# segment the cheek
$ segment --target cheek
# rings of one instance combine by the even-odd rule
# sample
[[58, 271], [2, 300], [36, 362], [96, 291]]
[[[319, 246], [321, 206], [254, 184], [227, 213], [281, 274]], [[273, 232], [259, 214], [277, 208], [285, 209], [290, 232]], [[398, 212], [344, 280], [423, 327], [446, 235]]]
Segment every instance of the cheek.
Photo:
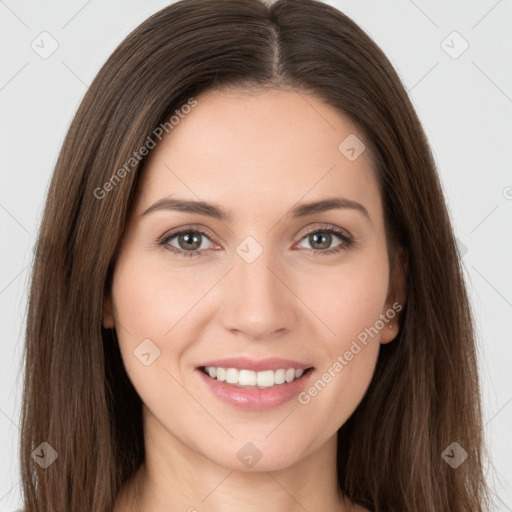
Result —
[[318, 417], [326, 417], [330, 428], [337, 429], [348, 419], [363, 397], [372, 379], [380, 347], [380, 331], [388, 326], [380, 320], [388, 293], [388, 268], [385, 252], [381, 257], [370, 258], [357, 264], [341, 267], [329, 276], [316, 275], [308, 278], [308, 301], [314, 306], [314, 310], [322, 325], [322, 335], [318, 344], [322, 353], [322, 363], [312, 384], [299, 399], [300, 403], [311, 410]]
[[[300, 296], [307, 297], [307, 302], [323, 326], [321, 330], [326, 348], [332, 354], [347, 350], [351, 340], [358, 337], [363, 338], [366, 330], [374, 326], [383, 312], [388, 292], [388, 269], [386, 255], [381, 258], [367, 258], [356, 263], [352, 264], [341, 265], [336, 271], [311, 274], [307, 277], [300, 277]], [[377, 334], [372, 337], [379, 341], [381, 337]]]
[[[191, 340], [199, 337], [201, 328], [209, 316], [203, 313], [209, 307], [207, 293], [218, 278], [210, 271], [201, 276], [191, 268], [172, 269], [164, 257], [153, 258], [136, 251], [126, 251], [116, 264], [112, 288], [114, 314], [121, 353], [126, 369], [131, 372], [132, 378], [138, 380], [141, 373], [148, 376], [155, 372], [148, 372], [146, 367], [142, 366], [135, 356], [142, 351], [141, 343], [145, 342], [150, 352], [154, 351], [158, 356], [151, 365], [151, 369], [167, 370], [173, 373], [177, 372], [179, 363], [183, 361]], [[139, 386], [144, 387], [146, 382], [141, 381]]]
[[[175, 335], [187, 320], [186, 311], [191, 308], [190, 299], [184, 300], [183, 293], [187, 286], [181, 281], [167, 278], [163, 268], [155, 266], [150, 260], [126, 251], [116, 264], [112, 286], [112, 294], [116, 327], [122, 360], [129, 377], [143, 402], [151, 411], [168, 412], [174, 408], [164, 404], [184, 404], [187, 398], [174, 378], [178, 376], [170, 361], [179, 359], [185, 348], [179, 336]], [[171, 421], [170, 415], [165, 421]]]
[[113, 283], [113, 300], [116, 319], [124, 328], [134, 336], [161, 339], [171, 337], [170, 332], [181, 318], [186, 321], [186, 313], [200, 297], [201, 286], [190, 286], [190, 275], [174, 273], [171, 277], [166, 269], [154, 264], [151, 260], [140, 257], [127, 256], [124, 261], [119, 261], [116, 267]]

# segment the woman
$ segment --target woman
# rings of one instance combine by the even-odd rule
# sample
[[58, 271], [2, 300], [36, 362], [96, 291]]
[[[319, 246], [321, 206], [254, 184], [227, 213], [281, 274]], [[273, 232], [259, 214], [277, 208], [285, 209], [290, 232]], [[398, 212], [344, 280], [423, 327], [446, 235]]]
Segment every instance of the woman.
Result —
[[472, 320], [451, 224], [427, 140], [401, 82], [384, 54], [358, 26], [337, 10], [317, 1], [182, 0], [149, 17], [120, 44], [89, 88], [64, 141], [49, 190], [33, 272], [27, 327], [21, 454], [25, 511], [104, 511], [223, 510], [484, 511], [487, 499], [482, 466], [482, 425]]

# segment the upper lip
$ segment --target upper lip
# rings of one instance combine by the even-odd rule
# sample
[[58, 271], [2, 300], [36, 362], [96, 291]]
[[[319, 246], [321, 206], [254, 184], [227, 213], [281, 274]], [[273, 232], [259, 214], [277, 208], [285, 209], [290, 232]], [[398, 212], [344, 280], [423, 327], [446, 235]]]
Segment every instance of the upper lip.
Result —
[[294, 360], [279, 358], [253, 359], [246, 357], [235, 357], [208, 361], [201, 364], [198, 368], [205, 367], [213, 367], [230, 368], [245, 369], [255, 371], [286, 369], [294, 368], [295, 369], [307, 369], [312, 367], [312, 364], [302, 363]]

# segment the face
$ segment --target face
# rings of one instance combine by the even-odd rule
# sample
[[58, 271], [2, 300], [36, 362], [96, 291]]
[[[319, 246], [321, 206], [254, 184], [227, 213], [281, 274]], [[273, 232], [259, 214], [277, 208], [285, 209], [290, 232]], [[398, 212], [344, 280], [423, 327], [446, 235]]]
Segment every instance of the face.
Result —
[[[325, 446], [358, 406], [371, 380], [381, 343], [390, 342], [397, 334], [396, 302], [403, 298], [392, 294], [381, 197], [363, 136], [338, 111], [303, 93], [276, 91], [253, 94], [242, 92], [208, 92], [196, 98], [197, 104], [151, 152], [141, 179], [115, 268], [111, 294], [105, 308], [104, 325], [116, 328], [125, 367], [143, 402], [148, 427], [165, 442], [176, 442], [198, 457], [233, 469], [252, 470], [251, 458], [262, 456], [254, 467], [259, 471], [286, 468]], [[334, 198], [340, 203], [314, 207], [304, 206]], [[216, 208], [188, 204], [202, 200]]]

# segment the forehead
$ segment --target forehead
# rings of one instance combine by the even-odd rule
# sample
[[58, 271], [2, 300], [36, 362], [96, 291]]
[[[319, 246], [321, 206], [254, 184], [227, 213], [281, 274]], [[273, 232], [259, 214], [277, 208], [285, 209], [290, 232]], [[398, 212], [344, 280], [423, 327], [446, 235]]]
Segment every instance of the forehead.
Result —
[[[365, 204], [372, 217], [380, 214], [380, 197], [367, 140], [345, 116], [332, 107], [303, 92], [273, 90], [263, 92], [251, 93], [244, 91], [209, 91], [196, 98], [197, 103], [162, 140], [150, 154], [140, 182], [136, 210], [140, 213], [152, 202], [166, 195], [175, 195], [181, 198], [210, 200], [228, 206], [229, 210], [241, 215], [261, 215], [276, 207], [279, 213], [300, 201], [308, 202], [329, 196], [340, 195]], [[345, 140], [365, 143], [366, 148], [355, 160], [347, 158]]]

